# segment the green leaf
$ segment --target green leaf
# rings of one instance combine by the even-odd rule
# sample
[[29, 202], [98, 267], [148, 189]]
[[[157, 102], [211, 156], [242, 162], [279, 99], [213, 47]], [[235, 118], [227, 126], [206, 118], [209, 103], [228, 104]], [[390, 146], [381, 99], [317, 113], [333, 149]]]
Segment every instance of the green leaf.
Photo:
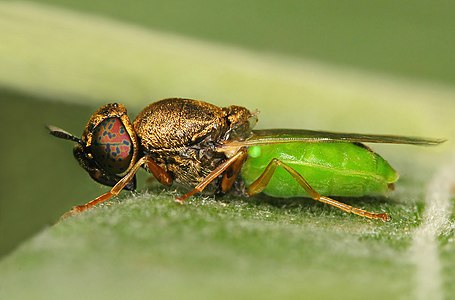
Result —
[[[174, 193], [156, 193], [124, 198], [109, 205], [96, 208], [85, 214], [68, 219], [44, 231], [1, 264], [0, 294], [9, 299], [20, 299], [32, 297], [36, 299], [117, 298], [215, 298], [226, 299], [256, 297], [270, 299], [279, 297], [294, 298], [304, 295], [310, 298], [336, 298], [352, 299], [394, 297], [408, 293], [412, 286], [412, 266], [406, 258], [406, 247], [409, 243], [411, 230], [417, 223], [414, 210], [394, 208], [393, 214], [395, 218], [391, 223], [374, 222], [351, 216], [309, 200], [299, 201], [268, 201], [236, 199], [216, 200], [198, 197], [183, 206], [173, 203]], [[368, 200], [362, 204], [376, 209], [388, 207], [383, 201], [379, 206]], [[27, 287], [21, 288], [22, 282], [28, 282]]]

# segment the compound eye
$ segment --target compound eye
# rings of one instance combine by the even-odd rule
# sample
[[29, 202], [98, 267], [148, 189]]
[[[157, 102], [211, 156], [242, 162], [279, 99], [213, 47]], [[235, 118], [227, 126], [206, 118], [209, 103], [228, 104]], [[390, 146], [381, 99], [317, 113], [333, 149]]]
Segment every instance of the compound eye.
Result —
[[119, 118], [114, 117], [112, 118], [108, 118], [102, 121], [94, 130], [92, 136], [91, 152], [95, 160], [104, 171], [111, 174], [121, 174], [127, 170], [133, 155], [133, 145], [130, 137], [125, 127]]

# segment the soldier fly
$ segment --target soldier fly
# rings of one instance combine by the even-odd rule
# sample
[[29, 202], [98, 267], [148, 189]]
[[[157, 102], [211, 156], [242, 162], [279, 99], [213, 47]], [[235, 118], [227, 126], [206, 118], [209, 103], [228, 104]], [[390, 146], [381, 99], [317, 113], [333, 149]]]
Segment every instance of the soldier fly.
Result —
[[398, 175], [388, 162], [362, 143], [382, 143], [424, 145], [437, 145], [445, 140], [388, 135], [372, 135], [288, 129], [253, 130], [258, 114], [240, 106], [219, 107], [202, 101], [179, 98], [169, 98], [150, 104], [131, 122], [123, 105], [115, 103], [102, 106], [91, 116], [80, 138], [54, 126], [48, 126], [50, 133], [56, 137], [76, 142], [73, 153], [76, 159], [95, 181], [112, 187], [110, 191], [85, 204], [73, 207], [64, 217], [82, 212], [119, 194], [121, 190], [134, 190], [136, 186], [135, 174], [141, 167], [148, 171], [162, 184], [168, 186], [175, 182], [192, 189], [175, 200], [181, 203], [198, 192], [226, 193], [235, 187], [248, 197], [262, 192], [273, 197], [308, 197], [360, 216], [373, 219], [389, 220], [388, 213], [374, 213], [334, 200], [328, 196], [357, 197], [367, 195], [385, 195], [398, 179]]

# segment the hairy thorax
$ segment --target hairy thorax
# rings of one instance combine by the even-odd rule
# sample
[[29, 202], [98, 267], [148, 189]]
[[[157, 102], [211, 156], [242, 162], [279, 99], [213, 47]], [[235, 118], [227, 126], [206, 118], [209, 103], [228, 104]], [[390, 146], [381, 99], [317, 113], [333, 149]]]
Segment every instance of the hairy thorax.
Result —
[[222, 108], [200, 101], [185, 99], [167, 99], [148, 105], [136, 118], [133, 125], [144, 155], [150, 156], [178, 182], [186, 186], [192, 187], [197, 184], [227, 158], [225, 153], [216, 151], [219, 143], [230, 138], [233, 133], [238, 134], [239, 127], [244, 135], [249, 134], [249, 128], [245, 127], [251, 114], [247, 109], [241, 107], [233, 106], [226, 108]]

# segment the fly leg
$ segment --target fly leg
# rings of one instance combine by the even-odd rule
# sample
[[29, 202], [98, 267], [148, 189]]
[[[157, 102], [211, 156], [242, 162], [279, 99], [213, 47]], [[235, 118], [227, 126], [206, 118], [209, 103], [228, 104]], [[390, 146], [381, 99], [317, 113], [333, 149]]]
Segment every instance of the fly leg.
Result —
[[243, 152], [244, 155], [235, 160], [224, 173], [223, 176], [221, 183], [221, 191], [224, 193], [228, 192], [232, 187], [236, 180], [245, 160], [247, 157], [246, 152]]
[[145, 165], [147, 166], [147, 170], [162, 184], [168, 186], [172, 184], [173, 180], [170, 174], [167, 172], [156, 163], [153, 159], [149, 158], [148, 157], [145, 161]]
[[103, 194], [91, 201], [85, 204], [73, 207], [72, 209], [61, 216], [60, 220], [61, 220], [87, 210], [98, 204], [106, 201], [112, 197], [118, 195], [123, 188], [134, 178], [134, 176], [142, 165], [146, 164], [148, 169], [157, 179], [161, 183], [166, 185], [170, 185], [172, 183], [172, 179], [169, 174], [155, 163], [151, 158], [144, 156], [135, 163], [134, 165], [123, 178], [114, 185], [111, 190]]
[[247, 192], [250, 196], [259, 193], [264, 190], [270, 181], [277, 167], [282, 166], [307, 193], [308, 193], [310, 197], [317, 201], [331, 205], [340, 209], [346, 212], [355, 214], [364, 217], [372, 219], [380, 219], [383, 221], [389, 221], [390, 217], [385, 213], [373, 213], [360, 209], [321, 195], [315, 190], [310, 185], [303, 177], [303, 176], [296, 171], [291, 167], [279, 160], [279, 159], [274, 158], [267, 166], [262, 174], [248, 187]]
[[[235, 168], [235, 166], [239, 164], [238, 160], [239, 161], [243, 162], [247, 156], [247, 152], [245, 148], [242, 148], [234, 155], [230, 158], [219, 165], [209, 174], [192, 190], [180, 197], [176, 197], [176, 202], [183, 203], [186, 199], [197, 193], [202, 192], [207, 185], [208, 185], [220, 175], [233, 165], [234, 167], [234, 173], [238, 174], [240, 167]], [[234, 181], [230, 179], [229, 174], [228, 177], [224, 176], [222, 182], [222, 186], [224, 182], [226, 189], [231, 188]]]

